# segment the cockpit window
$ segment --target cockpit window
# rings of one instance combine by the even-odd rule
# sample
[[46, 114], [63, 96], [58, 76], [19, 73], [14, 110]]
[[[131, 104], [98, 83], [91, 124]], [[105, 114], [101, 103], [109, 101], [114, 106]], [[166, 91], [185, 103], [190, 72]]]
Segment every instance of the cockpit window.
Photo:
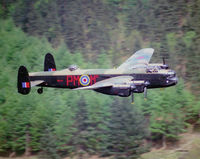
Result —
[[71, 65], [67, 68], [71, 71], [74, 71], [78, 69], [78, 66], [76, 65]]
[[147, 69], [147, 73], [150, 73], [157, 72], [162, 68], [159, 66], [149, 66]]
[[169, 69], [169, 67], [166, 63], [165, 65], [162, 65], [161, 68], [164, 69]]

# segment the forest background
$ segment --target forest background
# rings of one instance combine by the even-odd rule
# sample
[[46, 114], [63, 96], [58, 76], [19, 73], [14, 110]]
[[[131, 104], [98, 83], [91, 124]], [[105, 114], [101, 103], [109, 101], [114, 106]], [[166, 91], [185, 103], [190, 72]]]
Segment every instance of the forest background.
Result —
[[[179, 134], [186, 131], [189, 126], [199, 127], [200, 123], [200, 101], [199, 97], [200, 77], [200, 4], [200, 0], [160, 0], [54, 0], [0, 0], [0, 103], [0, 154], [12, 156], [38, 154], [40, 158], [60, 158], [64, 156], [69, 156], [89, 154], [96, 154], [100, 156], [113, 156], [117, 158], [136, 158], [141, 154], [148, 151], [150, 147], [160, 143], [160, 146], [166, 146], [166, 142], [176, 142], [179, 138]], [[90, 91], [72, 91], [64, 89], [55, 89], [47, 88], [42, 95], [37, 95], [37, 89], [33, 88], [31, 94], [24, 96], [17, 93], [16, 83], [18, 67], [24, 64], [30, 72], [43, 70], [43, 61], [46, 53], [50, 52], [54, 55], [58, 69], [63, 69], [72, 64], [76, 64], [81, 68], [112, 68], [118, 66], [136, 51], [147, 46], [156, 49], [151, 62], [161, 62], [164, 56], [167, 62], [178, 74], [179, 82], [175, 87], [148, 91], [148, 101], [144, 100], [143, 95], [137, 93], [134, 105], [130, 105], [131, 99], [104, 95]]]

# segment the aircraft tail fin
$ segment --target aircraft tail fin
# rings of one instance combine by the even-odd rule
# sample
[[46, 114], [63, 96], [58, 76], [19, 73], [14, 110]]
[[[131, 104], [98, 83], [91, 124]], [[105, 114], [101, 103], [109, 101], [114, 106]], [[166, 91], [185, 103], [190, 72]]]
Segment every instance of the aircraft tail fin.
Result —
[[28, 72], [25, 66], [20, 66], [18, 70], [18, 81], [17, 85], [18, 89], [18, 92], [24, 95], [28, 94], [29, 93], [31, 89], [31, 85]]
[[56, 67], [53, 55], [49, 53], [47, 53], [45, 57], [44, 64], [44, 71], [56, 71]]

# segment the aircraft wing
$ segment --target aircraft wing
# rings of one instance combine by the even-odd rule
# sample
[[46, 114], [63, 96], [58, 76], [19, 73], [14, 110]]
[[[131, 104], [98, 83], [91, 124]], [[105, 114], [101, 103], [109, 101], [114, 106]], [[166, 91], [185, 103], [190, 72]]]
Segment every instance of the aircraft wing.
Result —
[[153, 48], [146, 48], [142, 49], [136, 52], [122, 64], [116, 69], [131, 69], [145, 67], [147, 66], [153, 54], [154, 50]]
[[31, 87], [37, 86], [38, 85], [44, 82], [43, 80], [37, 80], [35, 81], [31, 81]]
[[114, 87], [118, 85], [127, 84], [129, 84], [133, 78], [132, 76], [118, 76], [116, 77], [115, 77], [103, 80], [96, 83], [90, 86], [83, 87], [72, 89], [75, 90], [92, 90], [101, 88], [110, 87]]

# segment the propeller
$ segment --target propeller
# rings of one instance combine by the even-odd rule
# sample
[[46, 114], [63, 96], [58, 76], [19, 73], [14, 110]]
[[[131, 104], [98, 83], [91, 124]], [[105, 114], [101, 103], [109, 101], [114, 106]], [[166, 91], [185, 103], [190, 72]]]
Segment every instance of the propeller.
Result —
[[132, 103], [130, 104], [134, 104], [134, 94], [135, 93], [131, 92], [131, 95]]
[[163, 56], [162, 60], [163, 58], [163, 65], [167, 64], [165, 62], [165, 58]]
[[135, 84], [131, 84], [130, 87], [131, 94], [132, 104], [134, 104], [134, 95], [133, 91], [136, 87]]
[[162, 58], [163, 60], [163, 67], [162, 65], [163, 69], [168, 69], [169, 68], [168, 63], [167, 65], [164, 57]]
[[147, 99], [147, 87], [144, 87], [144, 99]]
[[144, 83], [144, 99], [147, 99], [147, 86], [151, 84], [149, 83], [151, 82], [147, 81]]

